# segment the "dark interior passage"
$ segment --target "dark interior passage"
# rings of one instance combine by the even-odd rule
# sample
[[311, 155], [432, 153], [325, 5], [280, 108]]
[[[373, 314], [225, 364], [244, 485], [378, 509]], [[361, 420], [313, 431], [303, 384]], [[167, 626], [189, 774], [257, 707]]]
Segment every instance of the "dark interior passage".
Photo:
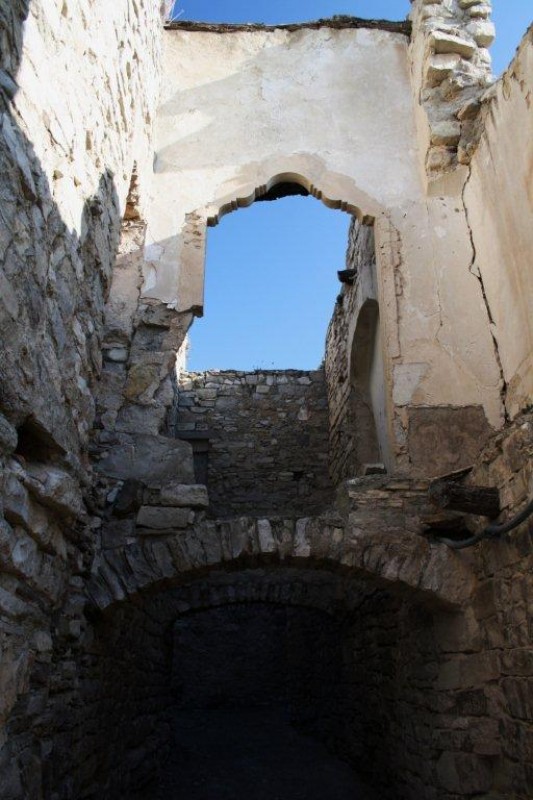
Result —
[[172, 687], [176, 704], [172, 727], [174, 745], [154, 796], [157, 800], [185, 797], [189, 800], [236, 800], [253, 797], [257, 800], [318, 800], [327, 797], [333, 800], [365, 800], [371, 796], [348, 764], [337, 758], [328, 747], [334, 741], [340, 700], [342, 655], [339, 621], [331, 615], [314, 609], [262, 603], [247, 603], [188, 614], [176, 621], [173, 632]]
[[289, 716], [280, 709], [256, 709], [251, 710], [235, 709], [192, 711], [181, 714], [176, 723], [175, 734], [185, 745], [167, 765], [153, 800], [215, 800], [312, 800], [370, 800], [375, 797], [357, 778], [350, 766], [336, 757], [319, 741], [303, 734], [291, 726]]
[[[450, 741], [472, 777], [466, 787], [489, 784], [490, 757], [473, 749], [482, 747], [491, 724], [483, 686], [462, 691], [439, 666], [465, 641], [462, 615], [427, 609], [406, 597], [392, 595], [370, 581], [317, 569], [274, 566], [214, 572], [187, 583], [160, 585], [154, 592], [133, 596], [93, 620], [80, 672], [72, 675], [74, 690], [58, 692], [50, 720], [54, 727], [45, 774], [49, 798], [60, 800], [192, 800], [321, 798], [331, 800], [375, 796], [383, 800], [434, 800], [436, 781], [461, 787], [466, 773], [450, 773], [442, 748]], [[456, 734], [456, 719], [468, 719], [469, 730]], [[65, 650], [65, 688], [71, 649]], [[446, 794], [446, 800], [459, 800], [460, 790]]]

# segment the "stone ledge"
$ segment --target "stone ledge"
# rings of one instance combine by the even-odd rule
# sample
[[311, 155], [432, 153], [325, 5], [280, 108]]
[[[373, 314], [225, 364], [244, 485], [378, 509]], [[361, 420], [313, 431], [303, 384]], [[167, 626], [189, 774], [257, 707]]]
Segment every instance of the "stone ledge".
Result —
[[363, 28], [403, 34], [408, 37], [411, 35], [411, 23], [407, 21], [394, 21], [366, 19], [348, 16], [341, 16], [337, 18], [321, 19], [312, 21], [274, 25], [269, 25], [258, 23], [239, 23], [235, 24], [223, 23], [214, 23], [194, 21], [166, 22], [164, 26], [165, 30], [173, 30], [224, 34], [244, 32], [273, 32], [279, 30], [285, 30], [291, 32], [302, 30], [316, 30], [321, 28], [340, 29], [359, 29]]
[[138, 528], [142, 528], [160, 531], [167, 530], [171, 531], [177, 529], [185, 528], [194, 521], [194, 515], [189, 508], [176, 508], [168, 506], [142, 506], [139, 511], [137, 517], [137, 524]]

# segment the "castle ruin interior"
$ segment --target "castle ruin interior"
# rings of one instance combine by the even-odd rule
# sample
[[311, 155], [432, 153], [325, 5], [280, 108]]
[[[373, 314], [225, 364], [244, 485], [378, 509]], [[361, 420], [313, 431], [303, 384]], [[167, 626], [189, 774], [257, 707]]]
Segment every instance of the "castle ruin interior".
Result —
[[[533, 266], [533, 26], [501, 79], [493, 80], [488, 50], [494, 37], [490, 0], [412, 0], [409, 20], [392, 22], [343, 17], [278, 27], [169, 22], [156, 0], [0, 0], [0, 795], [3, 800], [237, 800], [244, 797], [349, 800], [529, 800], [533, 795]], [[206, 230], [251, 202], [302, 193], [352, 216], [347, 251], [321, 363], [315, 370], [186, 371], [186, 334], [203, 311]]]

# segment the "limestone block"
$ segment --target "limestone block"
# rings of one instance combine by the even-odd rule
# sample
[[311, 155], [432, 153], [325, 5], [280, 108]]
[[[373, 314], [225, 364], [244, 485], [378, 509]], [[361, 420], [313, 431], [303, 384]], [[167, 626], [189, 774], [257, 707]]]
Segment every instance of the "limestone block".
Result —
[[217, 389], [211, 389], [205, 388], [207, 389], [199, 389], [197, 392], [197, 396], [202, 400], [215, 400], [217, 397]]
[[32, 506], [28, 492], [19, 479], [12, 473], [8, 473], [5, 480], [3, 500], [4, 508], [4, 513], [9, 522], [16, 524], [22, 524], [29, 529], [33, 529], [32, 510]]
[[132, 433], [153, 435], [157, 435], [163, 426], [167, 409], [162, 403], [155, 406], [143, 406], [134, 404], [126, 403], [120, 410], [117, 416], [115, 426], [115, 430], [128, 433]]
[[120, 437], [120, 442], [106, 453], [97, 466], [98, 471], [106, 475], [123, 480], [135, 478], [152, 487], [162, 486], [172, 480], [178, 480], [182, 483], [194, 483], [194, 472], [191, 445], [183, 441], [160, 436], [144, 434], [132, 435], [125, 434]]
[[142, 506], [137, 516], [137, 527], [150, 529], [159, 531], [164, 530], [172, 530], [178, 528], [185, 528], [194, 521], [194, 514], [190, 509], [184, 508], [174, 508], [167, 506]]
[[461, 135], [461, 127], [460, 123], [454, 120], [443, 120], [431, 126], [431, 143], [434, 145], [441, 145], [450, 146], [458, 143]]
[[485, 19], [490, 17], [492, 10], [491, 6], [487, 3], [483, 3], [478, 5], [472, 6], [468, 9], [468, 12], [472, 18], [478, 18]]
[[128, 352], [127, 348], [123, 347], [114, 347], [108, 349], [104, 351], [104, 358], [109, 361], [117, 363], [123, 363], [127, 362], [128, 358]]
[[438, 30], [432, 32], [430, 39], [430, 44], [433, 48], [435, 53], [440, 54], [458, 54], [466, 59], [471, 59], [476, 51], [476, 45], [473, 43], [461, 37], [446, 33]]
[[257, 531], [260, 551], [265, 554], [277, 552], [277, 546], [272, 531], [272, 527], [270, 521], [266, 519], [258, 520], [257, 527]]
[[171, 482], [166, 484], [158, 491], [148, 491], [147, 502], [148, 505], [154, 505], [195, 508], [207, 508], [209, 504], [209, 499], [207, 489], [205, 485], [197, 484], [184, 484]]
[[432, 55], [428, 63], [427, 74], [427, 83], [431, 86], [435, 86], [442, 82], [460, 63], [461, 57], [457, 54], [452, 53], [448, 54]]
[[309, 557], [311, 553], [311, 546], [307, 530], [310, 520], [307, 518], [297, 520], [294, 539], [293, 554], [296, 557]]
[[0, 413], [0, 454], [10, 455], [15, 449], [17, 445], [17, 432], [4, 416]]
[[472, 35], [479, 47], [484, 48], [490, 47], [494, 40], [496, 35], [495, 25], [489, 21], [474, 21], [467, 26], [467, 31]]
[[23, 480], [29, 491], [44, 505], [62, 514], [83, 518], [87, 515], [78, 482], [69, 474], [56, 467], [32, 464], [27, 467], [27, 473]]
[[481, 106], [480, 101], [476, 98], [466, 102], [457, 113], [457, 118], [461, 121], [469, 121], [475, 119], [479, 113]]
[[124, 391], [126, 398], [130, 400], [138, 400], [149, 391], [152, 396], [158, 388], [161, 381], [161, 368], [159, 364], [140, 363], [133, 366], [130, 370]]
[[101, 535], [102, 539], [102, 548], [107, 550], [122, 547], [135, 535], [135, 519], [113, 519], [106, 522], [103, 527]]
[[415, 474], [424, 477], [440, 475], [469, 466], [474, 462], [491, 432], [482, 407], [457, 407], [421, 408], [411, 407], [409, 411], [409, 449]]

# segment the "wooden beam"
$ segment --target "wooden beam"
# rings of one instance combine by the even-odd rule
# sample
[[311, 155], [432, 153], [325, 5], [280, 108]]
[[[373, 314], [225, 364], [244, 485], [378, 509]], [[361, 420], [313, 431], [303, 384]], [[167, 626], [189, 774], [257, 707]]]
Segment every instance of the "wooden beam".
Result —
[[439, 479], [430, 484], [429, 495], [431, 502], [440, 508], [482, 516], [494, 519], [500, 514], [500, 499], [498, 489], [492, 487], [466, 486], [455, 480], [447, 480]]

